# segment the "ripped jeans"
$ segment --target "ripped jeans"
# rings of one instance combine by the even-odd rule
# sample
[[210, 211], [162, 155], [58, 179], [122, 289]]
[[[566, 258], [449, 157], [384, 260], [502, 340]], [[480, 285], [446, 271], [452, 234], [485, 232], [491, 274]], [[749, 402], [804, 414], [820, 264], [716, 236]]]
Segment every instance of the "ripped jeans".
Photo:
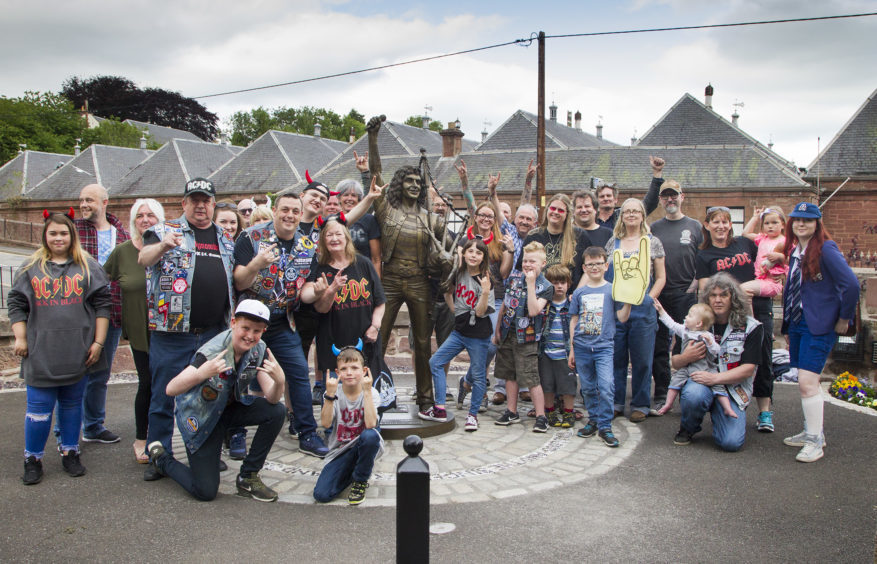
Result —
[[27, 385], [27, 404], [25, 418], [25, 457], [32, 456], [42, 458], [52, 425], [52, 415], [57, 400], [58, 406], [57, 417], [61, 432], [60, 443], [62, 451], [79, 450], [79, 438], [82, 414], [82, 401], [88, 378], [83, 376], [76, 384], [43, 388]]

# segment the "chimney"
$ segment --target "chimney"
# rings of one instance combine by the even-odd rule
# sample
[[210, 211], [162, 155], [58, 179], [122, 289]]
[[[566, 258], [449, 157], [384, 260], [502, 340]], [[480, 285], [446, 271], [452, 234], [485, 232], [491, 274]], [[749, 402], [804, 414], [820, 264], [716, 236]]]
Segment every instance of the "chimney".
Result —
[[81, 138], [76, 138], [75, 141], [76, 141], [76, 145], [74, 147], [74, 156], [78, 156], [81, 152], [81, 148], [80, 144], [81, 142]]
[[221, 133], [220, 136], [220, 145], [223, 146], [228, 146], [229, 144], [228, 138], [226, 133]]
[[350, 126], [349, 137], [349, 143], [352, 144], [355, 142], [355, 130], [354, 126]]
[[485, 126], [485, 128], [481, 133], [481, 141], [482, 143], [485, 142], [488, 136], [488, 132]]
[[710, 83], [705, 89], [705, 94], [704, 101], [705, 105], [708, 109], [712, 109], [712, 104], [713, 88]]
[[442, 157], [454, 157], [462, 152], [462, 139], [464, 134], [459, 128], [459, 122], [449, 122], [448, 127], [440, 132], [440, 136], [442, 137]]
[[574, 116], [575, 120], [575, 128], [577, 131], [581, 131], [581, 116], [582, 118], [580, 111], [576, 111]]
[[24, 151], [27, 150], [27, 145], [26, 143], [24, 144], [19, 144], [19, 147], [18, 154], [23, 154]]
[[732, 126], [737, 127], [738, 127], [738, 121], [739, 115], [736, 109], [735, 109], [731, 116], [731, 120]]
[[635, 129], [631, 138], [631, 146], [634, 146], [636, 143], [637, 142], [636, 129]]
[[429, 124], [430, 120], [428, 115], [423, 115], [422, 118], [422, 128], [426, 130], [430, 129], [429, 128]]
[[599, 140], [603, 138], [602, 136], [603, 126], [602, 124], [598, 122], [596, 126], [596, 136]]
[[573, 112], [569, 111], [567, 113], [567, 127], [572, 127], [572, 113]]
[[321, 137], [321, 125], [319, 122], [315, 122], [314, 127], [314, 137], [318, 137], [317, 138]]
[[552, 103], [549, 107], [549, 112], [550, 112], [549, 116], [550, 121], [557, 123], [557, 107], [554, 102], [553, 100]]
[[144, 132], [141, 136], [139, 145], [141, 150], [145, 150], [147, 147], [147, 141], [145, 137], [145, 133]]

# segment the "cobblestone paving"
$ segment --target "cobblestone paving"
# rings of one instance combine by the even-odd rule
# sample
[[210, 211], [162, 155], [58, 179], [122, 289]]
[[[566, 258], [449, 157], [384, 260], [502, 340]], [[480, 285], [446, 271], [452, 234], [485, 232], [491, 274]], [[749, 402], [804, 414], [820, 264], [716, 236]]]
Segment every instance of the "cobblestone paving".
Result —
[[[506, 406], [492, 406], [479, 416], [479, 431], [468, 433], [463, 430], [464, 411], [457, 411], [457, 425], [454, 431], [440, 436], [427, 438], [421, 456], [429, 463], [431, 474], [431, 504], [478, 502], [523, 495], [555, 488], [603, 474], [622, 463], [642, 440], [639, 428], [625, 419], [617, 419], [612, 426], [622, 446], [614, 449], [606, 447], [597, 436], [585, 440], [574, 435], [582, 423], [571, 429], [550, 428], [545, 434], [532, 432], [534, 419], [524, 416], [531, 404], [521, 403], [518, 408], [523, 422], [506, 427], [494, 425], [494, 421]], [[314, 504], [312, 492], [323, 461], [299, 452], [297, 440], [290, 438], [285, 428], [274, 445], [261, 474], [263, 481], [279, 493], [279, 502]], [[386, 441], [384, 455], [377, 460], [364, 506], [395, 506], [395, 467], [406, 456], [401, 441]], [[224, 456], [230, 468], [221, 478], [220, 493], [231, 494], [236, 492], [234, 483], [240, 463]], [[174, 450], [178, 453], [185, 452], [178, 431], [174, 438]], [[333, 503], [347, 505], [346, 491]], [[412, 390], [399, 387], [400, 397], [408, 397]]]

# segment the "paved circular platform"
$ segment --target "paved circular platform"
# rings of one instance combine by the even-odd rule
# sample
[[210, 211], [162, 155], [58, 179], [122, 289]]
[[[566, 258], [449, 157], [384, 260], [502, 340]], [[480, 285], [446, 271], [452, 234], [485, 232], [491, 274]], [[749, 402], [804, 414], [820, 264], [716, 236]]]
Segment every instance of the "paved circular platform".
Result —
[[[449, 433], [424, 439], [423, 458], [429, 463], [431, 474], [431, 504], [488, 501], [547, 490], [601, 475], [622, 463], [641, 441], [641, 429], [625, 419], [614, 420], [613, 428], [622, 445], [618, 448], [607, 448], [598, 437], [583, 439], [574, 436], [581, 423], [572, 429], [550, 428], [547, 433], [533, 433], [534, 419], [524, 416], [531, 404], [521, 403], [518, 408], [523, 422], [506, 427], [493, 425], [506, 406], [492, 406], [479, 416], [479, 431], [466, 433], [460, 425]], [[261, 475], [264, 482], [279, 492], [279, 502], [313, 504], [312, 490], [323, 464], [323, 460], [298, 452], [298, 440], [290, 438], [284, 429], [272, 449]], [[376, 462], [365, 503], [359, 507], [394, 506], [396, 494], [395, 467], [405, 455], [401, 440], [390, 440], [385, 442], [385, 453]], [[230, 468], [221, 478], [220, 493], [235, 494], [234, 482], [240, 463], [224, 457]], [[178, 432], [174, 438], [174, 452], [185, 452]], [[347, 505], [346, 493], [333, 503]], [[411, 390], [398, 388], [402, 397]], [[465, 415], [466, 411], [456, 411], [457, 417]]]

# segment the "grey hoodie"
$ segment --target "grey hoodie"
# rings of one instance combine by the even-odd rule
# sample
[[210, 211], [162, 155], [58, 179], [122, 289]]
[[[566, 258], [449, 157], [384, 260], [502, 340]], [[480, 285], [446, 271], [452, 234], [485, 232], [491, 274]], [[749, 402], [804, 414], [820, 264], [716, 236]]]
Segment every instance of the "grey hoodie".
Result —
[[[47, 276], [36, 263], [25, 271], [19, 272], [8, 295], [8, 315], [11, 323], [27, 322], [28, 356], [22, 359], [21, 376], [29, 386], [40, 387], [66, 386], [79, 381], [86, 372], [85, 360], [95, 335], [95, 321], [97, 317], [109, 318], [111, 314], [111, 297], [108, 286], [108, 280], [101, 266], [88, 256], [90, 279], [72, 259], [63, 264], [48, 262], [46, 266]], [[106, 362], [103, 353], [99, 362]]]

